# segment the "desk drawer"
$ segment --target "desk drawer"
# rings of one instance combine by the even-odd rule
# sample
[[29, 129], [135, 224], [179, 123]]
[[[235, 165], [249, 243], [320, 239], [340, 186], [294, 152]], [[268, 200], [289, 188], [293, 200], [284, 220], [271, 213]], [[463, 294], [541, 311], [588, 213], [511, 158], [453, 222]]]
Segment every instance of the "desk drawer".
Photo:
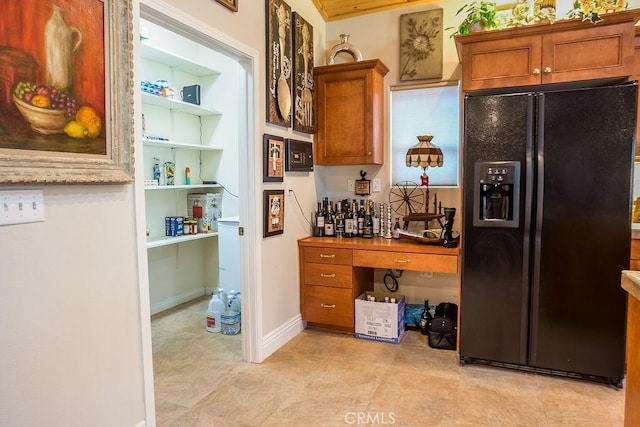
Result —
[[322, 286], [304, 285], [304, 303], [305, 305], [304, 320], [321, 324], [349, 327], [354, 328], [354, 301], [351, 289], [335, 288]]
[[353, 266], [364, 266], [376, 268], [391, 269], [445, 273], [457, 273], [457, 257], [448, 255], [417, 253], [376, 251], [360, 250], [355, 250], [353, 256]]
[[352, 255], [353, 251], [349, 249], [322, 248], [312, 247], [305, 247], [304, 252], [305, 262], [328, 264], [351, 265], [352, 263]]
[[333, 287], [352, 288], [352, 280], [353, 276], [352, 267], [349, 265], [332, 265], [311, 263], [307, 262], [304, 266], [304, 283], [306, 284], [321, 285]]

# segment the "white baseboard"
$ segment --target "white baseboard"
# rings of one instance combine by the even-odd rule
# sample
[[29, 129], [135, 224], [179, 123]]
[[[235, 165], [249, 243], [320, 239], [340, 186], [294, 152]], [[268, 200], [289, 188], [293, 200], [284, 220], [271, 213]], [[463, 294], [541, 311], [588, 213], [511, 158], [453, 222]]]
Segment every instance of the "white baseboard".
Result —
[[165, 310], [172, 308], [181, 304], [187, 302], [205, 295], [203, 288], [199, 288], [176, 296], [171, 297], [159, 303], [152, 305], [150, 308], [151, 316]]
[[262, 342], [262, 347], [260, 353], [260, 361], [264, 360], [298, 334], [305, 328], [300, 313], [275, 330], [264, 336]]

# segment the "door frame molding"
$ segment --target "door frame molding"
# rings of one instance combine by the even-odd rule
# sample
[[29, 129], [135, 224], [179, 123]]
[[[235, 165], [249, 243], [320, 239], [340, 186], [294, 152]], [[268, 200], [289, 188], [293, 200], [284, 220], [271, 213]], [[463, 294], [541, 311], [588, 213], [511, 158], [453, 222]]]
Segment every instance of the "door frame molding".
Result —
[[[139, 27], [140, 18], [150, 19], [171, 30], [224, 53], [237, 61], [243, 73], [240, 95], [242, 99], [239, 111], [244, 114], [239, 122], [238, 145], [239, 189], [239, 225], [246, 230], [240, 241], [242, 310], [242, 329], [243, 359], [247, 362], [258, 363], [262, 361], [262, 345], [263, 339], [261, 325], [262, 313], [260, 281], [260, 250], [255, 231], [260, 229], [253, 195], [257, 194], [256, 173], [256, 157], [253, 141], [259, 140], [257, 105], [259, 98], [257, 79], [259, 75], [257, 51], [190, 15], [160, 0], [141, 0], [139, 5], [134, 1], [134, 64], [139, 67], [138, 51]], [[144, 386], [146, 418], [148, 425], [155, 425], [155, 405], [148, 267], [146, 241], [144, 185], [143, 169], [137, 166], [134, 186], [138, 252], [138, 271], [143, 380]], [[142, 121], [135, 119], [135, 153], [142, 153]], [[135, 87], [134, 111], [141, 111], [140, 88]]]

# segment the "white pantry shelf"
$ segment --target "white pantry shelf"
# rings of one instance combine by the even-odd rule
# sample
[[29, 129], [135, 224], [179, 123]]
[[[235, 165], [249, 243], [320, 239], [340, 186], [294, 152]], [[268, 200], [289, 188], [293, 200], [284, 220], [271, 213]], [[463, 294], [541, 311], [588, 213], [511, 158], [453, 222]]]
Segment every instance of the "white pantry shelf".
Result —
[[157, 237], [153, 237], [147, 238], [147, 249], [171, 245], [178, 244], [190, 241], [209, 238], [218, 236], [218, 231], [212, 231], [212, 232], [172, 237], [167, 236]]

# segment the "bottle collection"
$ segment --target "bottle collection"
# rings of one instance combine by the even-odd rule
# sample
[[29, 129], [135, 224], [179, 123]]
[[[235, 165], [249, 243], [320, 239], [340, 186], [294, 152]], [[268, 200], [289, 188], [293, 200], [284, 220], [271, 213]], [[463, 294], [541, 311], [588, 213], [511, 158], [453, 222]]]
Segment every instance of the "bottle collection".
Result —
[[208, 306], [206, 318], [206, 328], [208, 332], [219, 333], [226, 335], [235, 335], [240, 333], [241, 325], [241, 297], [240, 292], [230, 291], [228, 295], [223, 289], [219, 288], [217, 292], [212, 292], [212, 297]]
[[[325, 197], [318, 205], [317, 210], [314, 214], [313, 234], [317, 237], [356, 238], [368, 238], [381, 237], [388, 238], [400, 238], [400, 226], [399, 217], [395, 217], [395, 224], [391, 226], [391, 206], [369, 200], [360, 199], [359, 204], [356, 199], [351, 200], [347, 199], [334, 202]], [[384, 221], [387, 217], [386, 227]]]

